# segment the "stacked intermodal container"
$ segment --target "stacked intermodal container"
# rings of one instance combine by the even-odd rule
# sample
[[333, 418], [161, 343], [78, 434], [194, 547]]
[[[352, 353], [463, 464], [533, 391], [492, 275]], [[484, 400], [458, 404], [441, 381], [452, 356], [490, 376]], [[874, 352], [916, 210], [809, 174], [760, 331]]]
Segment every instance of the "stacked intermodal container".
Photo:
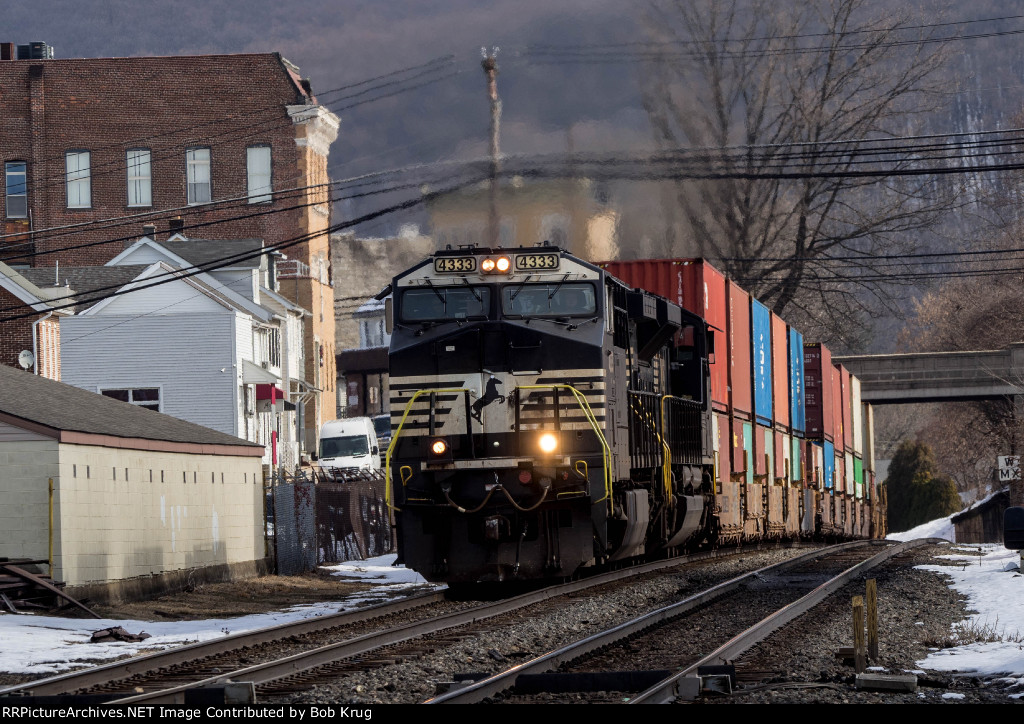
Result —
[[870, 412], [861, 413], [859, 382], [842, 367], [833, 365], [829, 349], [821, 344], [805, 344], [802, 334], [702, 258], [602, 262], [599, 266], [630, 285], [658, 294], [703, 317], [710, 326], [713, 353], [710, 365], [716, 467], [715, 478], [723, 540], [822, 534], [861, 534], [867, 514], [856, 503], [870, 504], [870, 485], [864, 429], [870, 425]]

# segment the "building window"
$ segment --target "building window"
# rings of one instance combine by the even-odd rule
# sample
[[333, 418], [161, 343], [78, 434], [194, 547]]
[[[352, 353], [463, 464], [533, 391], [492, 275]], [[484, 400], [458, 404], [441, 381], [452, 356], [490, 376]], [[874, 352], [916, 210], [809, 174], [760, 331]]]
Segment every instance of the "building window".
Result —
[[156, 411], [160, 411], [160, 388], [129, 388], [127, 389], [106, 389], [99, 391], [105, 396], [110, 397], [125, 402]]
[[212, 200], [210, 174], [210, 148], [194, 148], [187, 151], [187, 184], [188, 204], [199, 204], [208, 203]]
[[270, 332], [269, 362], [271, 366], [277, 367], [281, 367], [281, 343], [280, 345], [281, 337], [279, 329], [272, 329]]
[[149, 150], [143, 149], [135, 149], [126, 151], [127, 171], [127, 195], [129, 207], [150, 207], [152, 203], [151, 182], [151, 154]]
[[66, 184], [67, 208], [91, 208], [91, 184], [90, 151], [67, 151], [66, 156]]
[[267, 203], [272, 200], [271, 189], [271, 150], [269, 146], [255, 146], [247, 148], [248, 203]]
[[6, 218], [26, 218], [28, 214], [27, 191], [27, 178], [26, 163], [19, 161], [5, 163], [6, 177]]

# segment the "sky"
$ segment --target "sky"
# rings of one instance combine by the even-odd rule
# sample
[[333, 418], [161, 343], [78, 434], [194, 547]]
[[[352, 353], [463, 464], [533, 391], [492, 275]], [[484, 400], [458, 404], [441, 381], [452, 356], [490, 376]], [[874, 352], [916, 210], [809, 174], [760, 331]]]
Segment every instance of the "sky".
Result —
[[[371, 582], [374, 588], [339, 601], [300, 606], [277, 612], [230, 619], [215, 619], [183, 622], [70, 619], [26, 614], [0, 613], [0, 671], [14, 673], [57, 674], [81, 667], [84, 662], [104, 661], [145, 650], [208, 640], [234, 633], [382, 602], [396, 591], [412, 588], [434, 588], [417, 574], [402, 567], [393, 567], [394, 554], [325, 568], [337, 575]], [[1005, 684], [1019, 686], [1023, 692], [1013, 698], [1024, 697], [1024, 612], [1018, 601], [1024, 581], [1018, 569], [1020, 554], [997, 545], [952, 545], [943, 559], [964, 563], [960, 566], [925, 565], [918, 568], [946, 577], [950, 586], [967, 596], [970, 615], [952, 633], [984, 630], [1003, 640], [984, 643], [969, 643], [944, 650], [935, 650], [917, 663], [919, 669], [1000, 677]], [[92, 632], [110, 626], [121, 626], [131, 633], [147, 632], [153, 637], [141, 643], [89, 643]], [[945, 518], [889, 538], [896, 540], [929, 537], [953, 538], [952, 524]]]

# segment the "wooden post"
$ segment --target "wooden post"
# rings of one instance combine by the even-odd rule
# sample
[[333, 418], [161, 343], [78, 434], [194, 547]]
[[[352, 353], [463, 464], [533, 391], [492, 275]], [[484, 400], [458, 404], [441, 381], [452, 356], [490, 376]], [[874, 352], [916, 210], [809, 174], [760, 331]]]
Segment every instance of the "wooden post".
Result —
[[864, 601], [862, 596], [854, 596], [852, 600], [853, 610], [853, 634], [854, 648], [855, 670], [858, 674], [863, 673], [866, 669], [865, 635], [864, 622]]
[[877, 588], [875, 579], [867, 579], [866, 584], [867, 626], [867, 634], [868, 656], [872, 661], [877, 662], [879, 657], [878, 622], [877, 605]]

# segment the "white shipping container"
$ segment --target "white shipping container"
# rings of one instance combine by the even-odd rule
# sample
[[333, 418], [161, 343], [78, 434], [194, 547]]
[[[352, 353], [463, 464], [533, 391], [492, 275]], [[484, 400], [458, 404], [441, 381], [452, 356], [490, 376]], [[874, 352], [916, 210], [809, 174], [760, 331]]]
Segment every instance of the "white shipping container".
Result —
[[[868, 403], [863, 403], [863, 430], [864, 448], [863, 463], [865, 471], [875, 472], [875, 451], [874, 438], [873, 409], [872, 405]], [[865, 476], [865, 481], [867, 480], [867, 476]]]
[[853, 450], [855, 455], [862, 458], [864, 451], [863, 423], [862, 418], [861, 384], [859, 379], [851, 375], [850, 379], [851, 383], [851, 406], [853, 433]]

